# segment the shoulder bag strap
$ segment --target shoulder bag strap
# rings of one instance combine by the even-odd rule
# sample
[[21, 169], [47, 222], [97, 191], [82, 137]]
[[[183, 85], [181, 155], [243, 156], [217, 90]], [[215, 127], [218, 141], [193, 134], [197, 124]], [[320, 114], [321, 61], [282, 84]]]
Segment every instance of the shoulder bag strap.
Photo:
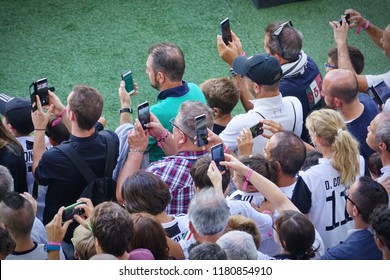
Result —
[[293, 107], [294, 113], [294, 121], [293, 130], [292, 130], [295, 134], [296, 120], [296, 112], [295, 107], [292, 101], [290, 100], [289, 100]]
[[53, 148], [55, 148], [59, 149], [65, 156], [69, 158], [69, 159], [80, 172], [86, 180], [88, 184], [97, 178], [96, 176], [76, 150], [69, 144], [62, 144], [60, 145]]
[[256, 111], [253, 111], [259, 115], [264, 119], [266, 119], [262, 114]]
[[102, 135], [105, 137], [106, 141], [107, 151], [106, 158], [105, 173], [105, 177], [112, 177], [112, 173], [115, 167], [115, 146], [114, 141], [112, 137], [108, 131], [103, 130], [98, 133]]

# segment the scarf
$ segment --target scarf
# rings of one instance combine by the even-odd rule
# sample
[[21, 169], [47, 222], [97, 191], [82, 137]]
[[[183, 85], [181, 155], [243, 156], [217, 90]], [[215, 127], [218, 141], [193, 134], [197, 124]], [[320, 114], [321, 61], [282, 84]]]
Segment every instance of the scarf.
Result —
[[302, 49], [297, 60], [293, 62], [284, 64], [285, 65], [281, 65], [282, 71], [283, 71], [282, 78], [285, 78], [292, 77], [299, 74], [303, 74], [305, 70], [305, 67], [307, 63], [307, 56]]

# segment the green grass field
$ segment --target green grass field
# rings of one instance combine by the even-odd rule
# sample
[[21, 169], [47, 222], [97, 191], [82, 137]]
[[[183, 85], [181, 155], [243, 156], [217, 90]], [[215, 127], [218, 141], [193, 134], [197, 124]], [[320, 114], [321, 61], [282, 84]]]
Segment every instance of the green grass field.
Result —
[[[353, 8], [359, 11], [372, 22], [383, 29], [390, 21], [390, 0], [370, 0], [350, 1], [321, 0], [305, 1], [257, 10], [250, 0], [181, 1], [177, 0], [116, 0], [108, 1], [96, 0], [68, 1], [50, 0], [0, 0], [0, 91], [10, 95], [28, 97], [28, 87], [31, 82], [42, 77], [48, 77], [51, 86], [55, 86], [57, 95], [65, 102], [67, 95], [75, 84], [83, 83], [97, 88], [104, 96], [105, 105], [104, 114], [108, 121], [108, 128], [115, 129], [119, 122], [117, 90], [119, 85], [121, 72], [131, 67], [135, 79], [139, 86], [140, 95], [133, 97], [133, 107], [147, 99], [152, 105], [156, 101], [157, 91], [151, 88], [145, 70], [148, 47], [154, 43], [164, 41], [174, 42], [183, 49], [186, 59], [186, 67], [185, 80], [199, 84], [208, 78], [230, 75], [227, 66], [219, 57], [216, 47], [216, 36], [219, 32], [219, 22], [226, 17], [230, 18], [232, 30], [239, 36], [248, 55], [263, 51], [263, 29], [269, 22], [289, 20], [304, 34], [304, 49], [317, 63], [324, 74], [323, 64], [326, 60], [328, 49], [334, 46], [333, 33], [328, 24], [330, 20], [338, 19], [346, 8]], [[366, 34], [355, 35], [351, 30], [349, 37], [349, 44], [361, 48], [366, 58], [366, 67], [364, 73], [381, 73], [389, 70], [389, 61], [377, 47], [371, 42]], [[235, 109], [235, 114], [243, 111], [239, 104]]]

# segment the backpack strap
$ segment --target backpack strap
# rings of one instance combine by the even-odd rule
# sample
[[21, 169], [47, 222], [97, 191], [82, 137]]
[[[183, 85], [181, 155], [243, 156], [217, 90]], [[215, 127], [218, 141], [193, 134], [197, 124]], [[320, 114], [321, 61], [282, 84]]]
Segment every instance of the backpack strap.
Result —
[[80, 172], [83, 176], [87, 182], [88, 184], [97, 178], [96, 176], [86, 163], [85, 161], [75, 149], [69, 144], [62, 144], [54, 148], [59, 149], [65, 156], [69, 158], [69, 159]]
[[296, 121], [296, 112], [295, 107], [292, 101], [290, 100], [289, 100], [292, 105], [294, 112], [294, 123], [292, 132], [295, 133]]
[[266, 119], [262, 114], [256, 111], [253, 111], [259, 115], [264, 119]]

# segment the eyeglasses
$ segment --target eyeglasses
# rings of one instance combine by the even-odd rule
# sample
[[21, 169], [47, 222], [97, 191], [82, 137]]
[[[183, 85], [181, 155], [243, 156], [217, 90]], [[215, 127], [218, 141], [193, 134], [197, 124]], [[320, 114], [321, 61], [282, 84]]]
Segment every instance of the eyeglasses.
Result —
[[361, 213], [360, 209], [359, 208], [356, 204], [349, 196], [349, 188], [346, 188], [343, 192], [343, 193], [347, 200], [349, 200], [354, 206], [355, 204], [356, 209]]
[[281, 52], [281, 57], [284, 58], [283, 44], [282, 43], [279, 37], [279, 36], [283, 30], [283, 28], [287, 25], [292, 27], [293, 25], [291, 21], [287, 21], [283, 23], [272, 33], [272, 35], [276, 36]]
[[171, 118], [170, 121], [169, 121], [172, 126], [177, 128], [180, 132], [186, 135], [187, 134], [174, 123], [175, 122], [175, 118]]
[[337, 69], [337, 67], [333, 65], [326, 63], [324, 63], [325, 68]]

